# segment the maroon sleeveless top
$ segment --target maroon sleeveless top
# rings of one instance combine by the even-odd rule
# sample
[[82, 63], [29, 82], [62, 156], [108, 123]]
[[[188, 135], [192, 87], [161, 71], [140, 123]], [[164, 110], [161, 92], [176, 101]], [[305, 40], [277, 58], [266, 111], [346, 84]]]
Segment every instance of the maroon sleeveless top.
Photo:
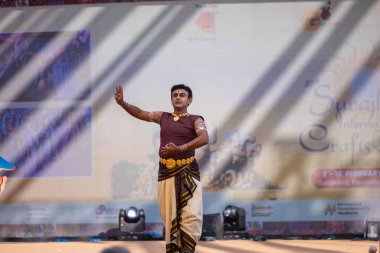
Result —
[[[161, 126], [160, 135], [160, 147], [164, 147], [167, 143], [171, 142], [178, 146], [185, 144], [197, 137], [197, 135], [194, 127], [194, 123], [197, 118], [200, 117], [203, 119], [203, 117], [198, 115], [191, 115], [183, 116], [179, 117], [178, 121], [174, 121], [174, 116], [170, 113], [165, 112], [161, 115], [160, 122], [160, 128]], [[171, 158], [176, 160], [189, 158], [195, 156], [195, 150], [189, 150], [175, 154], [163, 154], [159, 149], [159, 157], [163, 159], [167, 159]], [[164, 165], [160, 163], [159, 174], [166, 174], [167, 169]], [[199, 171], [198, 165], [195, 159], [191, 164], [192, 170]]]

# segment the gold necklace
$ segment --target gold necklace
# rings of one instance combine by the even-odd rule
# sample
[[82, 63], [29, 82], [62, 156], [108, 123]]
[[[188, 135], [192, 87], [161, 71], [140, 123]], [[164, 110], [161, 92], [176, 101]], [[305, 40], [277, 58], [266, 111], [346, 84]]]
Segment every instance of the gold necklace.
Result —
[[180, 117], [189, 115], [189, 113], [185, 112], [187, 113], [177, 114], [173, 112], [172, 115], [173, 115], [173, 119], [174, 121], [178, 121]]

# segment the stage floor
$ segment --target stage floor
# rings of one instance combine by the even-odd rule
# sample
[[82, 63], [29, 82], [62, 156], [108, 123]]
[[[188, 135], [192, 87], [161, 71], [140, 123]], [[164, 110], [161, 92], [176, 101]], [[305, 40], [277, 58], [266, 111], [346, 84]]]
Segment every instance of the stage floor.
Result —
[[[379, 249], [379, 241], [353, 240], [287, 240], [273, 239], [265, 241], [239, 240], [231, 240], [201, 241], [196, 248], [196, 253], [246, 253], [250, 252], [259, 253], [367, 253], [370, 246], [373, 245]], [[157, 253], [164, 252], [164, 241], [102, 241], [98, 242], [0, 242], [0, 252], [3, 253], [100, 253], [103, 249], [114, 246], [121, 246], [127, 248], [132, 253]]]

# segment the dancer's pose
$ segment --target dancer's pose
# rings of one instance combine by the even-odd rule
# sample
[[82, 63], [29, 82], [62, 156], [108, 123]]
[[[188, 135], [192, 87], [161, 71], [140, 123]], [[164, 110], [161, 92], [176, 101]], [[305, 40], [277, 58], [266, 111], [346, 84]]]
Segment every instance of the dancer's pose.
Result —
[[189, 114], [187, 110], [192, 101], [192, 91], [187, 85], [180, 84], [174, 85], [171, 89], [171, 101], [173, 108], [173, 113], [158, 111], [148, 112], [124, 101], [123, 96], [123, 91], [121, 86], [116, 86], [115, 98], [116, 102], [126, 111], [132, 116], [142, 120], [159, 124], [161, 128], [160, 135], [159, 165], [158, 180], [158, 201], [161, 217], [165, 226], [165, 230], [166, 252], [171, 253], [177, 252], [184, 253], [189, 253], [194, 252], [196, 244], [200, 238], [202, 230], [202, 220], [203, 214], [202, 193], [199, 168], [194, 156], [196, 149], [204, 145], [208, 144], [208, 134], [203, 117], [201, 116]]

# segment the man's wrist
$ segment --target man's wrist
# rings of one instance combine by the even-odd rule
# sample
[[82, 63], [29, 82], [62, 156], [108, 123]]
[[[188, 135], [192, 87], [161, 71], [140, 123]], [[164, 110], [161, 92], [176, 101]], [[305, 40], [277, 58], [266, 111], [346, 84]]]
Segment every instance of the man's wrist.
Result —
[[186, 144], [184, 144], [179, 147], [180, 148], [180, 152], [184, 152], [187, 151], [188, 148]]
[[124, 108], [126, 108], [128, 105], [128, 103], [123, 100], [124, 101], [121, 101], [120, 105]]

